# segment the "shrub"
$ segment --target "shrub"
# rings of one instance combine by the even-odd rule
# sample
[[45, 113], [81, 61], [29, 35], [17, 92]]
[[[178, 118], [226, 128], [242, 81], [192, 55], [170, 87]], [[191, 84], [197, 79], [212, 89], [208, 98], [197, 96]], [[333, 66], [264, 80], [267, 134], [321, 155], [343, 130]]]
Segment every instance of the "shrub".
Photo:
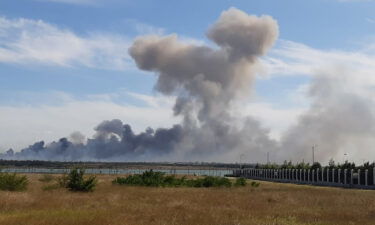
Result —
[[241, 177], [242, 178], [237, 178], [234, 185], [237, 186], [246, 186], [246, 179]]
[[253, 181], [251, 183], [251, 187], [259, 187], [260, 183]]
[[39, 178], [39, 181], [44, 182], [50, 182], [55, 179], [54, 178], [51, 174], [43, 174], [42, 177]]
[[171, 176], [165, 176], [164, 178], [164, 182], [163, 180], [164, 185], [163, 186], [171, 187], [175, 187], [184, 186], [186, 182], [186, 178], [184, 175], [182, 178], [178, 178], [173, 175], [169, 175]]
[[170, 176], [165, 176], [165, 174], [161, 172], [155, 172], [152, 170], [148, 171], [145, 171], [142, 175], [137, 174], [128, 176], [124, 178], [118, 177], [112, 182], [115, 184], [125, 185], [138, 186], [144, 186], [157, 187], [164, 186], [162, 187], [168, 186], [175, 187], [184, 185], [186, 179], [185, 177], [179, 178], [176, 177], [172, 175]]
[[4, 174], [0, 174], [0, 190], [15, 191], [21, 191], [26, 190], [28, 183], [27, 177], [25, 176], [21, 176], [16, 174], [2, 173]]
[[206, 176], [207, 177], [195, 179], [189, 180], [186, 181], [186, 186], [191, 187], [231, 187], [232, 184], [229, 179], [224, 177], [220, 177]]
[[74, 191], [88, 192], [93, 191], [96, 185], [97, 181], [95, 176], [91, 176], [86, 179], [84, 177], [84, 173], [85, 173], [84, 169], [81, 169], [76, 168], [72, 169], [68, 176], [66, 186], [69, 190]]
[[181, 186], [194, 187], [230, 187], [232, 184], [229, 179], [223, 177], [219, 177], [207, 176], [203, 178], [191, 179], [186, 179], [186, 177], [178, 178], [173, 175], [167, 176], [161, 172], [155, 172], [152, 170], [146, 171], [140, 175], [131, 175], [127, 177], [121, 178], [123, 177], [118, 177], [111, 182], [114, 184], [126, 185], [135, 186], [141, 186], [164, 187], [177, 187]]

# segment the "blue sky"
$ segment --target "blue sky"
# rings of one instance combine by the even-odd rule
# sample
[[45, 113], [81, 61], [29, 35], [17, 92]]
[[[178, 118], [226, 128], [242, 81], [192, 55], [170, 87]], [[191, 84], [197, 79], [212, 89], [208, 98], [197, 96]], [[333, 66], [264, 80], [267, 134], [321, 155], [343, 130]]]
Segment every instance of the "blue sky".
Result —
[[250, 14], [271, 16], [278, 21], [280, 32], [279, 39], [269, 54], [262, 59], [264, 66], [256, 80], [254, 93], [248, 100], [249, 104], [244, 111], [262, 120], [276, 138], [289, 126], [302, 111], [309, 107], [309, 100], [305, 96], [313, 71], [328, 63], [350, 65], [354, 68], [363, 68], [365, 74], [373, 69], [371, 61], [375, 47], [375, 2], [355, 0], [293, 0], [231, 1], [227, 0], [187, 1], [162, 0], [158, 1], [136, 0], [2, 0], [0, 4], [0, 123], [3, 127], [0, 132], [0, 152], [12, 147], [19, 149], [29, 143], [43, 139], [50, 141], [78, 130], [89, 136], [92, 134], [92, 128], [103, 119], [119, 118], [134, 124], [138, 131], [148, 126], [167, 126], [179, 119], [173, 118], [171, 110], [173, 99], [156, 93], [153, 88], [155, 78], [152, 74], [139, 71], [127, 53], [127, 49], [138, 35], [155, 34], [163, 35], [174, 33], [187, 42], [212, 45], [205, 36], [206, 30], [219, 16], [222, 11], [233, 6]]

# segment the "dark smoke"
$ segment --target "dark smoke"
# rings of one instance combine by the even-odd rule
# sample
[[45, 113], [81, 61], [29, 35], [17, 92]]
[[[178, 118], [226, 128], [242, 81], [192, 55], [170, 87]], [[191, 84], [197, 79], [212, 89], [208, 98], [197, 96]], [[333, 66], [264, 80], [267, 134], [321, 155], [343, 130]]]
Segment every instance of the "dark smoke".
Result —
[[43, 142], [39, 142], [13, 155], [7, 158], [28, 159], [71, 160], [87, 159], [100, 160], [153, 160], [158, 159], [181, 160], [199, 160], [204, 159], [228, 161], [237, 158], [239, 154], [249, 150], [254, 158], [260, 158], [264, 151], [276, 149], [276, 144], [268, 138], [268, 131], [262, 128], [257, 121], [251, 118], [238, 118], [231, 113], [233, 103], [239, 98], [247, 96], [255, 75], [258, 58], [266, 53], [278, 37], [278, 26], [276, 21], [268, 16], [257, 17], [249, 15], [239, 10], [232, 8], [223, 12], [219, 19], [207, 32], [207, 37], [219, 47], [213, 48], [184, 43], [178, 39], [177, 35], [163, 36], [146, 36], [137, 38], [129, 49], [129, 53], [141, 70], [154, 72], [157, 77], [156, 90], [166, 95], [178, 96], [173, 109], [175, 116], [183, 117], [183, 123], [168, 129], [161, 128], [154, 130], [150, 128], [139, 134], [134, 134], [130, 125], [124, 124], [119, 120], [104, 121], [95, 128], [96, 134], [85, 143], [84, 137], [78, 133], [72, 134], [70, 140], [63, 138], [47, 145]]

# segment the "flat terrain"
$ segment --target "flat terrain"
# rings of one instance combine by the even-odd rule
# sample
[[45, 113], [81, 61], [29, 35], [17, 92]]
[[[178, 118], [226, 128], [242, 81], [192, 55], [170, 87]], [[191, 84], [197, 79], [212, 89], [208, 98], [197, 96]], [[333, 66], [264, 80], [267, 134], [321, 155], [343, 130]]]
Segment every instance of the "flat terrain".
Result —
[[331, 225], [336, 224], [348, 225], [352, 224], [375, 225], [375, 191], [363, 190], [354, 190], [286, 184], [277, 184], [264, 182], [257, 188], [248, 187], [230, 188], [161, 188], [127, 187], [112, 185], [111, 180], [115, 177], [108, 175], [99, 176], [99, 185], [93, 193], [72, 193], [63, 189], [58, 189], [46, 191], [41, 188], [49, 183], [39, 181], [40, 174], [27, 175], [30, 181], [28, 190], [24, 192], [10, 192], [0, 191], [0, 225], [53, 225], [77, 224], [84, 225], [113, 225], [180, 224], [193, 225], [197, 224], [228, 225], [250, 224], [259, 225], [293, 225], [312, 224]]

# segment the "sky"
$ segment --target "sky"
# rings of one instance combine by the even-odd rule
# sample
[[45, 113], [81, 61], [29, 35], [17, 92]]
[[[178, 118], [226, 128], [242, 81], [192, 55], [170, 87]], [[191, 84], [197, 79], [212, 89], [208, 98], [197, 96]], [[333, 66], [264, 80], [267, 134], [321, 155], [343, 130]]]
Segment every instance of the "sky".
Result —
[[[234, 7], [254, 16], [271, 15], [279, 24], [279, 38], [268, 54], [261, 58], [261, 65], [254, 84], [255, 88], [240, 108], [241, 113], [257, 118], [263, 126], [269, 129], [271, 137], [277, 140], [312, 106], [308, 91], [316, 72], [337, 66], [344, 67], [356, 72], [349, 88], [356, 92], [364, 91], [363, 86], [375, 83], [372, 73], [375, 69], [375, 1], [347, 0], [291, 0], [231, 1], [227, 0], [187, 1], [162, 0], [158, 1], [130, 0], [2, 0], [0, 4], [0, 153], [12, 148], [19, 150], [37, 141], [44, 140], [49, 142], [78, 131], [89, 137], [94, 134], [93, 128], [102, 121], [118, 118], [131, 124], [137, 132], [149, 127], [168, 127], [182, 119], [173, 116], [173, 96], [165, 96], [154, 89], [156, 78], [153, 73], [139, 70], [127, 51], [135, 38], [142, 35], [166, 35], [174, 33], [183, 41], [199, 45], [216, 46], [206, 36], [206, 31], [217, 19], [224, 10]], [[342, 153], [333, 156], [339, 161], [344, 157]], [[357, 156], [356, 160], [361, 161], [364, 156]]]

